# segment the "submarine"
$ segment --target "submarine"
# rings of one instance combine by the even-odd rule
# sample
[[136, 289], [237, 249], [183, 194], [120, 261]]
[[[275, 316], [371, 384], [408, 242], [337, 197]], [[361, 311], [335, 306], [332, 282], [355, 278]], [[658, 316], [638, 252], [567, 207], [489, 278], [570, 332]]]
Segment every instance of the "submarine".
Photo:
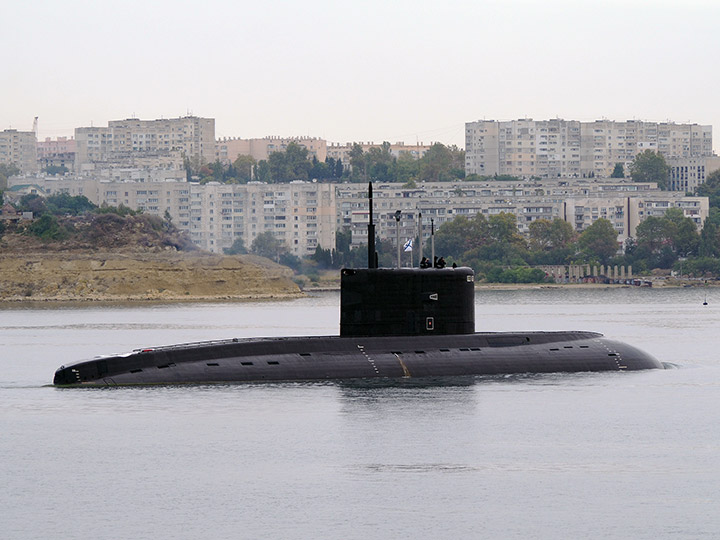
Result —
[[340, 334], [333, 336], [238, 338], [135, 349], [130, 353], [102, 356], [62, 366], [55, 372], [53, 384], [58, 387], [87, 386], [204, 384], [379, 379], [436, 378], [487, 375], [620, 371], [663, 369], [664, 365], [651, 355], [631, 345], [607, 338], [596, 332], [578, 331], [475, 332], [474, 271], [468, 267], [378, 268], [374, 242], [372, 188], [369, 184], [368, 268], [341, 269]]

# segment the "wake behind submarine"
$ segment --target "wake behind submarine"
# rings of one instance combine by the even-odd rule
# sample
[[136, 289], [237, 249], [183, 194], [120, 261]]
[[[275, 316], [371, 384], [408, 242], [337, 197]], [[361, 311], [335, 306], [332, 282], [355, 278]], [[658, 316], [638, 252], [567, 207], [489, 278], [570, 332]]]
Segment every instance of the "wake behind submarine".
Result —
[[374, 243], [375, 233], [372, 213], [372, 184], [369, 188], [368, 269], [341, 269], [340, 336], [240, 338], [137, 349], [127, 354], [102, 356], [60, 367], [55, 374], [53, 384], [57, 386], [91, 386], [230, 383], [365, 379], [390, 379], [533, 373], [621, 371], [664, 368], [653, 356], [630, 345], [605, 338], [600, 333], [581, 331], [529, 332], [475, 332], [474, 273], [471, 268], [378, 268]]

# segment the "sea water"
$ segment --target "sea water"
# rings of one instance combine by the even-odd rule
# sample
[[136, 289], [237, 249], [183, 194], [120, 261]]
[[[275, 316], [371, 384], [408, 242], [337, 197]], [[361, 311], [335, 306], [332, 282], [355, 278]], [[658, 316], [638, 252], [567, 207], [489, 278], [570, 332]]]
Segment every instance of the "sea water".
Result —
[[394, 383], [313, 383], [89, 389], [61, 389], [48, 386], [57, 367], [72, 361], [149, 346], [232, 337], [337, 334], [339, 294], [325, 293], [294, 301], [158, 305], [25, 305], [0, 308], [0, 539], [138, 539], [354, 539], [559, 538], [708, 539], [720, 537], [720, 338], [720, 291], [699, 289], [563, 289], [480, 291], [476, 294], [476, 330], [594, 330], [646, 350], [675, 368], [628, 373], [534, 375]]

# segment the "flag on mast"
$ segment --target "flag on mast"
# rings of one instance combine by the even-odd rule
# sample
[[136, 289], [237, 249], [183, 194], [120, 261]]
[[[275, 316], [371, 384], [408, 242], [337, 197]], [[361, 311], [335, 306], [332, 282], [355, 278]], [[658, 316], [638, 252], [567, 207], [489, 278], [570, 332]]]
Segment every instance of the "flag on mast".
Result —
[[404, 250], [405, 252], [412, 251], [413, 245], [413, 241], [412, 239], [408, 239], [405, 243], [404, 246]]

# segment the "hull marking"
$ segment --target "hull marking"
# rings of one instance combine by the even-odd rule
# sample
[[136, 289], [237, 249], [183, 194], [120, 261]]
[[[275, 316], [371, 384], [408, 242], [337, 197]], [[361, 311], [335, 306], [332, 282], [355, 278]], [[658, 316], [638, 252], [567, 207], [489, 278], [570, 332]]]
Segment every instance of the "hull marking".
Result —
[[404, 378], [408, 378], [412, 377], [412, 376], [409, 370], [405, 364], [397, 353], [394, 353], [403, 371], [403, 376]]

